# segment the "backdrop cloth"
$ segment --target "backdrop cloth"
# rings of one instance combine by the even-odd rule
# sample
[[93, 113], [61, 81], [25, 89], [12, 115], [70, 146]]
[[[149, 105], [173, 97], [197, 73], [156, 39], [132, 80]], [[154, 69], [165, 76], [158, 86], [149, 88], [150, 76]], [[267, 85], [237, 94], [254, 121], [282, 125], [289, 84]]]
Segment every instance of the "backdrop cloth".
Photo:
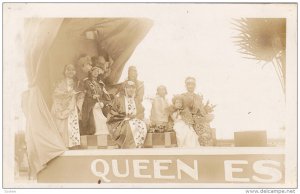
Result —
[[[109, 84], [114, 84], [119, 80], [125, 64], [130, 57], [141, 40], [145, 37], [152, 25], [152, 21], [144, 18], [73, 18], [53, 18], [49, 19], [41, 18], [30, 18], [25, 20], [24, 37], [25, 35], [25, 62], [29, 86], [27, 91], [24, 92], [22, 98], [22, 105], [23, 111], [26, 117], [26, 130], [25, 135], [29, 162], [31, 173], [34, 175], [44, 168], [49, 161], [58, 156], [67, 150], [50, 113], [49, 108], [52, 102], [53, 83], [62, 78], [63, 67], [67, 63], [74, 63], [69, 59], [78, 57], [77, 54], [86, 48], [80, 47], [81, 44], [94, 46], [98, 49], [96, 54], [102, 54], [103, 50], [113, 58], [112, 73], [105, 82]], [[98, 35], [92, 40], [88, 40], [85, 36], [86, 31], [95, 31]], [[61, 49], [57, 50], [58, 46]]]

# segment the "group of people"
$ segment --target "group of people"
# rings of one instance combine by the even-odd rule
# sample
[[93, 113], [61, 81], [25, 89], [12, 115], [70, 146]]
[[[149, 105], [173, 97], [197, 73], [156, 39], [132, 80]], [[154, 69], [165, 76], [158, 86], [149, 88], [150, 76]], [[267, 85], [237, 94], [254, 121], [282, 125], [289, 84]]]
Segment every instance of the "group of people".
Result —
[[187, 77], [185, 81], [187, 92], [174, 96], [172, 100], [172, 104], [170, 106], [165, 97], [167, 93], [167, 90], [165, 86], [159, 86], [157, 89], [157, 96], [153, 99], [150, 120], [151, 120], [150, 127], [150, 131], [157, 131], [161, 132], [174, 130], [176, 133], [177, 143], [178, 147], [188, 147], [211, 146], [214, 144], [213, 139], [213, 132], [210, 123], [213, 119], [213, 115], [212, 113], [215, 106], [210, 104], [208, 100], [204, 106], [203, 101], [203, 97], [195, 93], [196, 83], [196, 79], [193, 77]]
[[155, 132], [176, 131], [177, 143], [179, 147], [191, 147], [208, 146], [212, 145], [212, 132], [210, 127], [210, 123], [213, 118], [212, 113], [214, 107], [208, 103], [204, 106], [202, 97], [194, 93], [196, 82], [195, 78], [189, 77], [185, 80], [187, 92], [183, 94], [174, 96], [171, 106], [166, 99], [167, 90], [165, 86], [159, 86], [157, 89], [157, 96], [153, 99], [151, 112], [150, 123], [146, 123], [144, 119], [144, 108], [142, 104], [144, 95], [144, 86], [143, 82], [137, 79], [138, 76], [136, 68], [132, 65], [128, 70], [128, 78], [123, 82], [114, 86], [117, 92], [112, 93], [108, 91], [104, 81], [110, 74], [113, 61], [110, 57], [97, 56], [95, 57], [84, 56], [79, 59], [77, 65], [69, 64], [65, 66], [63, 72], [64, 78], [56, 86], [53, 93], [53, 103], [51, 111], [57, 127], [67, 147], [71, 148], [80, 145], [80, 136], [87, 135], [98, 135], [103, 134], [110, 135], [113, 140], [118, 144], [120, 148], [142, 148], [148, 132]]

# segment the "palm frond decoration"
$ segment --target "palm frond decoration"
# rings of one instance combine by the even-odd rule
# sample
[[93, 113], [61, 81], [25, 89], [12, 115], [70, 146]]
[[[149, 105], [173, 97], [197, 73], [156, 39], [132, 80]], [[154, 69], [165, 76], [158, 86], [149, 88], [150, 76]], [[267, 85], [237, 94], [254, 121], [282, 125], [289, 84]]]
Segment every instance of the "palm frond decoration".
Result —
[[238, 47], [238, 52], [242, 54], [244, 58], [252, 59], [261, 62], [273, 64], [275, 70], [278, 77], [284, 94], [285, 94], [286, 82], [286, 19], [282, 18], [243, 18], [239, 19], [234, 19], [232, 23], [235, 29], [238, 33], [238, 35], [233, 37], [235, 43]]

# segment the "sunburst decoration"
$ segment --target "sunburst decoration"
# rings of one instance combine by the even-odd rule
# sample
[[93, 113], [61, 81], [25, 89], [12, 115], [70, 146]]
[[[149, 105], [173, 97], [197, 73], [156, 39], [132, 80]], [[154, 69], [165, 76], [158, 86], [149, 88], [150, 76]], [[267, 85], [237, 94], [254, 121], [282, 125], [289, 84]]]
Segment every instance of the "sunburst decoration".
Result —
[[239, 47], [238, 52], [244, 55], [242, 57], [256, 60], [259, 62], [263, 62], [266, 64], [271, 63], [274, 67], [280, 82], [283, 91], [285, 94], [286, 84], [286, 19], [278, 18], [243, 18], [241, 19], [235, 19], [232, 23], [237, 31], [238, 31], [238, 35], [233, 37], [235, 44]]

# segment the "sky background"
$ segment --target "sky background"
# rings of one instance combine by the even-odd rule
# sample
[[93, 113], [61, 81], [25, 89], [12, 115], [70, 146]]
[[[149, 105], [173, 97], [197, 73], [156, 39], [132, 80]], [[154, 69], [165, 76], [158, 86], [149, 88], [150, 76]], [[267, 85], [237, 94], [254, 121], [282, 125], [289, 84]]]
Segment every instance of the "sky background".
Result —
[[[197, 80], [197, 84], [196, 93], [203, 95], [204, 101], [208, 100], [212, 103], [217, 105], [214, 112], [215, 118], [211, 125], [217, 130], [217, 138], [233, 138], [234, 131], [255, 130], [266, 130], [269, 137], [274, 138], [282, 137], [283, 133], [280, 129], [284, 126], [284, 96], [277, 76], [272, 63], [258, 63], [258, 61], [243, 58], [241, 54], [237, 52], [238, 47], [234, 46], [232, 36], [236, 35], [236, 31], [233, 29], [232, 18], [228, 18], [220, 16], [210, 17], [201, 17], [195, 18], [191, 16], [182, 17], [182, 13], [171, 17], [153, 17], [154, 25], [149, 33], [136, 49], [134, 53], [128, 62], [122, 75], [121, 80], [125, 79], [127, 75], [127, 67], [130, 65], [136, 65], [139, 73], [139, 79], [145, 82], [145, 97], [151, 97], [155, 96], [157, 86], [162, 84], [166, 86], [169, 94], [167, 98], [171, 99], [174, 94], [179, 94], [185, 92], [185, 88], [184, 81], [187, 76], [194, 76]], [[147, 108], [146, 113], [148, 117], [150, 106], [146, 99], [144, 103]]]
[[[237, 16], [258, 15], [264, 14], [270, 17], [275, 12], [271, 10], [257, 9], [235, 11], [230, 5], [225, 8], [218, 6], [208, 9], [203, 5], [182, 7], [178, 4], [171, 7], [164, 5], [157, 7], [153, 4], [149, 4], [146, 9], [135, 9], [135, 12], [131, 11], [130, 5], [125, 9], [116, 5], [113, 16], [118, 17], [134, 16], [145, 17], [153, 20], [153, 26], [145, 38], [138, 46], [125, 66], [120, 82], [126, 79], [128, 65], [135, 65], [139, 73], [139, 79], [145, 82], [145, 97], [154, 97], [157, 86], [162, 84], [166, 86], [169, 94], [167, 98], [171, 99], [173, 95], [185, 92], [184, 80], [188, 76], [194, 76], [197, 80], [196, 92], [204, 96], [204, 101], [208, 100], [212, 103], [217, 105], [214, 112], [215, 118], [211, 124], [216, 130], [218, 139], [224, 139], [233, 138], [234, 131], [257, 130], [266, 130], [269, 138], [276, 138], [283, 137], [283, 131], [279, 129], [284, 126], [285, 114], [284, 96], [278, 79], [272, 64], [266, 64], [243, 58], [241, 54], [237, 52], [237, 48], [233, 43], [232, 38], [236, 33], [231, 22]], [[21, 109], [21, 93], [27, 89], [27, 85], [23, 59], [19, 58], [14, 58], [9, 70], [17, 75], [14, 79], [6, 79], [7, 83], [16, 87], [10, 87], [8, 92], [16, 98], [10, 102], [12, 108], [9, 114], [10, 120], [14, 121], [14, 129], [25, 129], [25, 119]], [[65, 17], [80, 16], [84, 17], [87, 13], [79, 11], [84, 10], [82, 6], [78, 10], [70, 9], [70, 13], [63, 7], [56, 7], [56, 13], [64, 13]], [[102, 6], [88, 9], [92, 17], [99, 16], [101, 8], [101, 14], [106, 17], [112, 17], [112, 11], [105, 8], [106, 4]], [[40, 14], [46, 17], [53, 17], [53, 12], [46, 13], [37, 8], [31, 13]], [[8, 52], [23, 53], [22, 47], [12, 47]], [[149, 116], [150, 108], [149, 101], [145, 100], [146, 116]]]

